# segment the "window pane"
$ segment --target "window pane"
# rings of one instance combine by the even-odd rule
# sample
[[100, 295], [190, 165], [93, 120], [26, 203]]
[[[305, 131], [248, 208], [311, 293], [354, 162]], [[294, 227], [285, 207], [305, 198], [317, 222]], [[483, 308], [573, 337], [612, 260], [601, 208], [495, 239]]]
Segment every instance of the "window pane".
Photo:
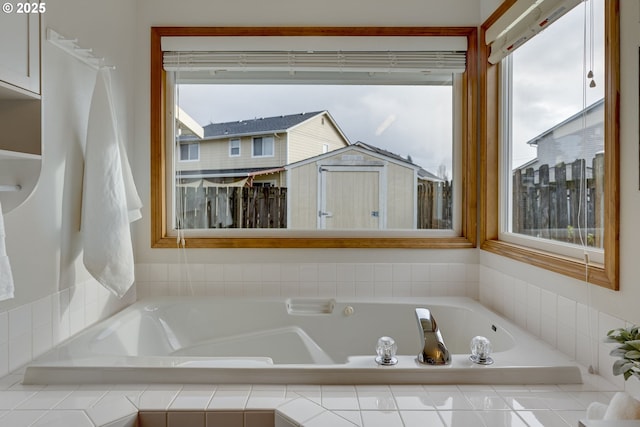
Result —
[[188, 160], [189, 156], [189, 149], [188, 144], [181, 144], [180, 147], [180, 160]]
[[[604, 174], [604, 48], [603, 40], [604, 24], [604, 0], [594, 0], [595, 9], [593, 50], [587, 34], [585, 48], [585, 5], [580, 5], [522, 46], [512, 54], [511, 145], [511, 187], [507, 231], [524, 235], [574, 244], [602, 247], [604, 202], [603, 178]], [[589, 87], [590, 79], [585, 78], [589, 71], [593, 72], [594, 87]]]
[[178, 104], [187, 114], [203, 125], [204, 138], [200, 140], [201, 160], [198, 164], [178, 166], [180, 174], [176, 191], [176, 222], [187, 228], [282, 228], [307, 230], [328, 229], [380, 230], [453, 229], [453, 87], [450, 83], [436, 86], [418, 85], [401, 85], [251, 84], [180, 84]]

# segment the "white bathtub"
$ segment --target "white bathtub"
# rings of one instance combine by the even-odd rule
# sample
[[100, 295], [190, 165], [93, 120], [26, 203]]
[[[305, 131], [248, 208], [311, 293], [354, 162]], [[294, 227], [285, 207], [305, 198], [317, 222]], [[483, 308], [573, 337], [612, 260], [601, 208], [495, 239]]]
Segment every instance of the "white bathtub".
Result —
[[[582, 383], [579, 366], [543, 342], [470, 299], [464, 298], [417, 298], [390, 301], [351, 299], [239, 299], [204, 297], [164, 297], [139, 301], [108, 319], [87, 329], [41, 357], [25, 369], [24, 384], [131, 383], [230, 383], [401, 384], [419, 383], [484, 384]], [[452, 364], [444, 366], [426, 366], [416, 361], [420, 348], [420, 334], [415, 315], [416, 307], [429, 308], [452, 355]], [[477, 365], [469, 360], [469, 342], [477, 334], [490, 338], [494, 349], [492, 365]], [[398, 365], [380, 366], [375, 363], [375, 344], [381, 335], [394, 338], [398, 346]]]

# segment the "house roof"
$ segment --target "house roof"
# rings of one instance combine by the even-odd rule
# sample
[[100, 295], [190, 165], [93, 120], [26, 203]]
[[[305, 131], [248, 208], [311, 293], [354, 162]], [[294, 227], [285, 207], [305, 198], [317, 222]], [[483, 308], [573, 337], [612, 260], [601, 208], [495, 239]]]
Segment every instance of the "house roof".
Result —
[[543, 132], [525, 143], [532, 146], [537, 145], [540, 140], [544, 139], [547, 135], [551, 134], [556, 130], [564, 126], [569, 123], [581, 118], [586, 114], [588, 114], [600, 107], [604, 106], [604, 97], [584, 109], [575, 114]]
[[[329, 115], [327, 111], [315, 111], [317, 112], [291, 114], [272, 117], [258, 118], [220, 123], [212, 123], [203, 127], [204, 131], [204, 139], [229, 138], [229, 137], [260, 134], [284, 132], [314, 117], [324, 114]], [[186, 136], [182, 140], [190, 140], [190, 137]]]

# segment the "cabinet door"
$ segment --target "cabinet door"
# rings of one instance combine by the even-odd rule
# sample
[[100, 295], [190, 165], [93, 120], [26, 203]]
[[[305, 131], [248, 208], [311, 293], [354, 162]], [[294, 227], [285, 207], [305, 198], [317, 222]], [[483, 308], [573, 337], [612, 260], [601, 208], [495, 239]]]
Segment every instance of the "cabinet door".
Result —
[[40, 15], [36, 13], [18, 13], [14, 3], [13, 13], [0, 12], [0, 80], [11, 85], [39, 94], [40, 90]]

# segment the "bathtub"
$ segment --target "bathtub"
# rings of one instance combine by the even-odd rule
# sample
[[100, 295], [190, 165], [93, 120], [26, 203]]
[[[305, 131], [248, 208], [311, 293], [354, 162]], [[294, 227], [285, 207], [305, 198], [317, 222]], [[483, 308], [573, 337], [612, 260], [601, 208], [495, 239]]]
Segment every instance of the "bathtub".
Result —
[[[140, 300], [111, 317], [83, 331], [42, 356], [26, 367], [23, 383], [29, 384], [136, 383], [186, 383], [389, 384], [554, 384], [582, 382], [579, 365], [535, 337], [468, 298], [414, 298], [402, 300], [296, 298], [256, 299], [201, 297], [164, 297]], [[420, 364], [416, 357], [420, 350], [420, 334], [414, 310], [420, 307], [428, 308], [437, 322], [452, 359], [450, 365], [434, 366]], [[391, 336], [398, 345], [398, 364], [391, 366], [380, 366], [375, 361], [375, 346], [380, 336]], [[493, 343], [492, 365], [476, 365], [469, 359], [471, 338], [484, 335]]]

